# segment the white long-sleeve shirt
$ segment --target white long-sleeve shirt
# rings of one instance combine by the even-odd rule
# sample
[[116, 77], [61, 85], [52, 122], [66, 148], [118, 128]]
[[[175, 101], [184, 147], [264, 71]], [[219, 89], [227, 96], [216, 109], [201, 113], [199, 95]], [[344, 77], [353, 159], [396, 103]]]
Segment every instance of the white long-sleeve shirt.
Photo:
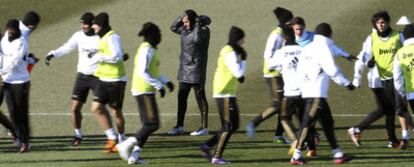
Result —
[[28, 41], [29, 39], [30, 34], [32, 30], [30, 29], [25, 25], [24, 24], [22, 21], [19, 21], [19, 28], [21, 32], [22, 36], [22, 37]]
[[[108, 46], [111, 51], [112, 55], [102, 55], [98, 52], [97, 54], [93, 56], [93, 59], [99, 61], [99, 62], [114, 63], [114, 64], [120, 61], [124, 61], [123, 58], [123, 52], [121, 39], [119, 35], [117, 34], [113, 34], [108, 37]], [[107, 82], [127, 81], [127, 76], [124, 76], [118, 79], [102, 78], [98, 78], [101, 80]]]
[[49, 54], [53, 54], [55, 58], [56, 57], [61, 57], [65, 55], [69, 55], [68, 53], [72, 52], [73, 50], [77, 48], [78, 50], [78, 57], [77, 72], [87, 75], [92, 75], [96, 69], [97, 67], [98, 59], [88, 58], [88, 54], [96, 54], [98, 51], [98, 42], [99, 38], [97, 35], [87, 36], [83, 31], [79, 31], [74, 33], [68, 41], [57, 49], [55, 50], [50, 51]]
[[296, 45], [285, 45], [285, 46], [278, 50], [277, 50], [275, 55], [270, 62], [270, 68], [274, 67], [279, 70], [282, 74], [282, 77], [284, 82], [284, 86], [283, 88], [284, 92], [284, 96], [292, 97], [293, 96], [299, 96], [301, 95], [299, 82], [300, 78], [297, 72], [297, 67], [298, 59], [300, 56], [302, 48], [300, 46]]
[[[358, 60], [355, 62], [354, 71], [354, 76], [353, 85], [359, 87], [360, 85], [361, 80], [363, 72], [368, 62], [372, 57], [372, 38], [370, 34], [366, 39], [363, 44], [362, 50], [360, 52], [358, 56]], [[369, 70], [367, 74], [368, 83], [368, 87], [371, 88], [382, 88], [383, 86], [382, 87], [381, 79], [378, 72], [378, 70], [376, 64], [373, 68], [369, 68]], [[404, 44], [404, 38], [402, 34], [400, 32], [400, 42]], [[379, 38], [383, 40], [388, 40], [390, 36], [384, 38], [382, 37]]]
[[343, 86], [349, 85], [351, 81], [347, 80], [340, 70], [334, 63], [334, 58], [328, 44], [331, 39], [325, 37], [320, 35], [315, 35], [314, 41], [303, 48], [298, 64], [298, 73], [300, 77], [300, 89], [302, 93], [302, 98], [327, 98], [328, 94], [329, 84], [329, 77], [336, 83]]
[[[281, 35], [277, 33], [272, 33], [268, 38], [266, 44], [265, 50], [263, 55], [264, 59], [264, 61], [268, 61], [268, 63], [273, 56], [277, 49], [281, 48], [281, 47], [283, 43], [283, 39]], [[271, 75], [264, 74], [263, 77], [268, 78], [272, 78], [275, 76]]]
[[3, 51], [3, 55], [2, 53], [1, 58], [0, 72], [2, 76], [3, 82], [13, 84], [18, 84], [28, 82], [30, 79], [29, 73], [27, 69], [27, 57], [28, 47], [27, 40], [25, 40], [23, 36], [10, 42], [9, 41], [7, 36], [4, 36], [1, 41], [1, 47]]
[[[402, 96], [406, 96], [407, 100], [411, 100], [414, 99], [414, 92], [406, 92], [405, 90], [405, 86], [403, 74], [399, 60], [397, 56], [394, 57], [393, 66], [393, 70], [394, 86], [398, 93]], [[405, 40], [403, 44], [404, 46], [413, 45], [414, 43], [414, 38], [410, 38], [406, 40]]]
[[[136, 71], [133, 72], [133, 75], [140, 76], [142, 77], [144, 81], [152, 86], [154, 86], [154, 88], [158, 90], [162, 88], [164, 84], [166, 84], [170, 80], [164, 76], [161, 76], [157, 78], [151, 75], [148, 71], [153, 57], [154, 56], [153, 51], [154, 53], [154, 49], [150, 47], [140, 49], [138, 55], [138, 64], [136, 64], [137, 68], [136, 67]], [[131, 91], [131, 92], [133, 96], [137, 96], [143, 94], [154, 94], [154, 92], [143, 92]]]

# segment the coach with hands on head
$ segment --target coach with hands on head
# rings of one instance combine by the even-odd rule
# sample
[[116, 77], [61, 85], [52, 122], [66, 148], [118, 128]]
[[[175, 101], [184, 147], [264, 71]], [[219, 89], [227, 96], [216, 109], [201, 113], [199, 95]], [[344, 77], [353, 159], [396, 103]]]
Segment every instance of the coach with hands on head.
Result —
[[195, 92], [195, 96], [201, 113], [201, 128], [191, 133], [191, 135], [204, 135], [208, 134], [208, 105], [205, 93], [205, 86], [208, 52], [210, 33], [209, 25], [211, 21], [209, 17], [203, 15], [199, 17], [193, 9], [189, 9], [184, 12], [184, 15], [177, 18], [171, 26], [171, 31], [180, 35], [181, 41], [180, 65], [177, 77], [179, 81], [178, 100], [177, 125], [167, 133], [173, 135], [184, 134], [184, 120], [187, 107], [187, 99], [191, 88], [193, 88]]

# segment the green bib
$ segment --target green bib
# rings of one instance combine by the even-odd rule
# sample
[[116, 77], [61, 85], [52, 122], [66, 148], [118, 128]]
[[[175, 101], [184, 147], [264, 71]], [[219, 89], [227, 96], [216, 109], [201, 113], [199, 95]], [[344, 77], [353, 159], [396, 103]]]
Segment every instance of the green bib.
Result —
[[378, 36], [376, 32], [371, 33], [372, 41], [372, 53], [375, 59], [380, 77], [384, 80], [389, 79], [393, 77], [393, 62], [394, 56], [396, 52], [401, 46], [399, 32], [395, 31], [392, 31], [391, 34], [390, 38], [388, 40], [384, 41]]
[[[95, 76], [99, 78], [116, 79], [118, 79], [126, 75], [124, 67], [124, 62], [121, 60], [116, 63], [113, 63], [99, 62], [96, 70], [94, 73]], [[109, 31], [109, 32], [105, 34], [102, 38], [99, 39], [98, 46], [98, 54], [99, 54], [103, 56], [108, 56], [112, 55], [112, 52], [109, 48], [108, 39], [110, 35], [114, 34], [114, 31]]]
[[[269, 71], [269, 62], [266, 60], [264, 60], [263, 70], [262, 70], [264, 75], [266, 75], [276, 77], [280, 76], [280, 72], [276, 70], [272, 71]], [[278, 27], [274, 30], [273, 30], [269, 36], [271, 36], [275, 34], [283, 35], [282, 34], [282, 29], [279, 27]], [[279, 49], [281, 48], [277, 48], [275, 49]]]
[[412, 45], [405, 46], [398, 50], [396, 54], [400, 64], [401, 69], [403, 73], [404, 80], [404, 84], [406, 93], [413, 93], [414, 91], [414, 44], [410, 44]]
[[139, 64], [139, 56], [148, 56], [146, 55], [140, 55], [140, 52], [144, 49], [148, 48], [152, 48], [153, 52], [152, 54], [153, 54], [151, 61], [149, 65], [148, 71], [151, 76], [155, 78], [158, 78], [159, 74], [159, 67], [158, 69], [159, 61], [159, 56], [157, 50], [151, 46], [148, 42], [143, 42], [137, 50], [134, 62], [134, 73], [132, 77], [132, 86], [131, 91], [144, 93], [145, 92], [156, 92], [156, 89], [151, 85], [145, 82], [141, 75], [137, 74], [136, 72], [139, 65], [146, 65], [144, 64]]

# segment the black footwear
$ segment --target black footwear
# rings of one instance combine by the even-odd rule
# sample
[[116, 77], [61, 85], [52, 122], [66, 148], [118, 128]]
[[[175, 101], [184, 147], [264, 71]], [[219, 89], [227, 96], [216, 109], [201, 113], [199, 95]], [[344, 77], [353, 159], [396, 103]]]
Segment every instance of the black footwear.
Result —
[[72, 142], [72, 146], [77, 146], [81, 144], [79, 143], [81, 143], [83, 139], [75, 136], [73, 141]]
[[20, 148], [19, 152], [22, 153], [28, 152], [30, 148], [30, 144], [28, 143], [22, 143]]

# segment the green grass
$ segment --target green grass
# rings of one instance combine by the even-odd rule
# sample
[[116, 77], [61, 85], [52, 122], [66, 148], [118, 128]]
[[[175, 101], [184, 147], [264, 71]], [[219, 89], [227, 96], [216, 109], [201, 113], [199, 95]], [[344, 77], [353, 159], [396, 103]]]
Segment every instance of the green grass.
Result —
[[[212, 19], [210, 49], [207, 81], [206, 86], [210, 109], [210, 130], [217, 131], [220, 125], [214, 100], [211, 97], [211, 83], [219, 50], [225, 45], [230, 25], [236, 25], [244, 29], [247, 35], [245, 47], [249, 55], [245, 83], [239, 86], [238, 101], [242, 115], [240, 132], [233, 136], [224, 154], [225, 158], [233, 162], [232, 166], [285, 166], [290, 158], [286, 153], [288, 146], [271, 143], [275, 118], [265, 122], [260, 126], [255, 140], [247, 140], [244, 134], [244, 125], [254, 117], [247, 114], [257, 114], [266, 108], [269, 103], [267, 88], [262, 77], [262, 55], [267, 37], [277, 24], [272, 11], [277, 5], [291, 9], [296, 16], [303, 16], [310, 31], [320, 22], [327, 22], [332, 25], [334, 33], [333, 37], [337, 44], [356, 55], [359, 51], [365, 38], [371, 31], [370, 16], [379, 9], [386, 9], [390, 12], [394, 30], [403, 28], [393, 25], [402, 14], [414, 19], [412, 8], [414, 2], [407, 0], [392, 1], [382, 0], [350, 0], [346, 1], [334, 0], [295, 1], [283, 0], [274, 1], [266, 0], [255, 1], [241, 0], [211, 0], [207, 1], [185, 0], [142, 0], [138, 1], [130, 0], [115, 1], [81, 0], [62, 1], [54, 0], [1, 0], [0, 5], [1, 12], [0, 23], [4, 25], [9, 18], [20, 18], [29, 10], [38, 11], [42, 17], [42, 23], [32, 35], [30, 41], [30, 51], [43, 59], [47, 53], [64, 43], [79, 27], [79, 17], [86, 11], [97, 13], [104, 11], [109, 13], [113, 29], [121, 35], [124, 50], [133, 55], [141, 41], [136, 35], [144, 22], [151, 21], [159, 25], [162, 31], [163, 40], [159, 47], [161, 59], [161, 71], [177, 83], [175, 78], [178, 70], [179, 37], [168, 30], [170, 23], [186, 9], [193, 8], [200, 14], [208, 14]], [[30, 110], [33, 114], [50, 113], [49, 115], [31, 115], [31, 122], [33, 133], [32, 152], [19, 155], [4, 133], [0, 133], [0, 166], [126, 166], [126, 162], [121, 161], [116, 154], [103, 156], [101, 149], [104, 143], [104, 136], [95, 119], [90, 113], [89, 101], [84, 107], [83, 132], [87, 135], [83, 144], [79, 147], [69, 146], [73, 132], [69, 116], [60, 114], [69, 114], [70, 96], [76, 70], [77, 53], [73, 53], [69, 56], [52, 60], [51, 66], [47, 68], [42, 61], [35, 68], [32, 75]], [[142, 157], [149, 160], [149, 165], [158, 166], [205, 166], [210, 165], [201, 156], [196, 147], [208, 138], [186, 136], [170, 137], [162, 134], [175, 125], [176, 101], [177, 91], [157, 100], [162, 116], [162, 126], [145, 146]], [[356, 156], [355, 160], [344, 166], [412, 166], [414, 153], [413, 148], [403, 151], [384, 148], [386, 141], [386, 134], [383, 126], [384, 120], [378, 121], [372, 129], [363, 133], [363, 148], [355, 148], [346, 135], [344, 130], [360, 121], [363, 117], [335, 117], [336, 133], [340, 145], [346, 152]], [[331, 85], [329, 101], [334, 114], [366, 114], [374, 108], [373, 98], [365, 82], [361, 88], [351, 92], [340, 86]], [[132, 113], [126, 116], [126, 132], [132, 136], [140, 126], [135, 100], [130, 96], [128, 83], [123, 112]], [[310, 159], [310, 166], [332, 166], [330, 149], [324, 139], [318, 151], [320, 157]], [[194, 97], [190, 94], [186, 128], [188, 132], [196, 129], [199, 125], [198, 111]], [[354, 66], [340, 58], [336, 60], [347, 75], [352, 76]], [[133, 67], [133, 63], [130, 59], [126, 64], [129, 78]], [[5, 104], [0, 109], [7, 111]], [[398, 128], [397, 135], [401, 136]]]

